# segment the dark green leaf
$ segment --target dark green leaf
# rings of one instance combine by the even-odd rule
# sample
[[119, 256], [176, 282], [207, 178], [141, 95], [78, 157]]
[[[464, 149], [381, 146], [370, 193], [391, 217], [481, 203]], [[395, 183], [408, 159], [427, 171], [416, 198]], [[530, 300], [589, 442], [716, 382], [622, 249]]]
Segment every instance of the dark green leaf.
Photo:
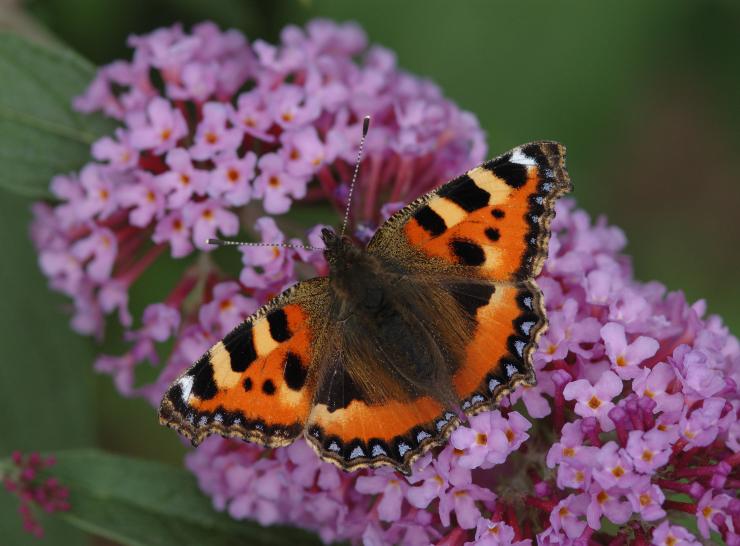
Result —
[[[0, 246], [3, 250], [3, 266], [0, 270], [0, 286], [3, 294], [0, 309], [0, 343], [3, 353], [3, 363], [0, 367], [0, 413], [5, 420], [0, 439], [0, 458], [15, 450], [53, 450], [92, 445], [94, 438], [94, 422], [96, 415], [92, 409], [92, 352], [90, 342], [74, 333], [69, 326], [69, 317], [61, 311], [62, 303], [68, 300], [50, 292], [37, 264], [37, 257], [28, 237], [29, 210], [30, 202], [23, 198], [0, 191]], [[20, 518], [16, 511], [16, 500], [0, 492], [0, 543], [21, 546], [38, 544], [38, 540], [22, 531]], [[42, 521], [47, 533], [46, 544], [71, 546], [85, 543], [82, 534], [62, 523], [54, 521]]]
[[294, 543], [303, 545], [321, 544], [317, 538], [303, 531], [282, 527], [262, 527], [252, 522], [236, 521], [225, 514], [214, 511], [208, 498], [198, 488], [194, 477], [183, 469], [159, 463], [114, 455], [92, 450], [60, 452], [57, 456], [58, 463], [53, 472], [71, 491], [72, 510], [61, 515], [70, 523], [82, 529], [125, 545], [146, 546], [176, 545], [181, 546], [264, 545]]
[[97, 117], [79, 114], [72, 109], [71, 100], [83, 91], [94, 75], [94, 68], [86, 61], [71, 51], [59, 47], [52, 49], [33, 43], [13, 34], [0, 33], [0, 135], [0, 162], [4, 166], [0, 173], [0, 186], [19, 194], [37, 197], [47, 196], [49, 182], [53, 175], [79, 169], [89, 158], [89, 145], [101, 135], [112, 130], [112, 124]]

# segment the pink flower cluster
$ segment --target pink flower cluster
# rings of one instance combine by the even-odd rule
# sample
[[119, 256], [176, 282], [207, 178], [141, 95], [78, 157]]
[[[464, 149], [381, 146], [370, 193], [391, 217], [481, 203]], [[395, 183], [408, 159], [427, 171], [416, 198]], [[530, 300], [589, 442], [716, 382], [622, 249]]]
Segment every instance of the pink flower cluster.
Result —
[[[216, 505], [236, 518], [252, 518], [264, 524], [289, 523], [317, 531], [325, 541], [362, 540], [365, 544], [450, 545], [612, 544], [699, 545], [701, 539], [740, 544], [740, 421], [740, 345], [716, 317], [703, 318], [704, 303], [688, 305], [680, 293], [669, 293], [658, 283], [643, 284], [633, 280], [628, 258], [620, 253], [626, 241], [621, 231], [600, 221], [592, 225], [587, 215], [567, 201], [558, 206], [547, 264], [539, 282], [545, 294], [550, 327], [534, 357], [538, 386], [516, 391], [499, 410], [480, 414], [454, 432], [447, 446], [418, 460], [409, 478], [385, 469], [348, 474], [318, 460], [304, 441], [266, 453], [258, 447], [213, 437], [188, 456], [188, 464]], [[698, 528], [698, 538], [679, 522]]]
[[[483, 159], [485, 148], [476, 120], [442, 98], [435, 86], [399, 71], [391, 52], [367, 44], [358, 27], [315, 20], [304, 29], [287, 26], [277, 47], [202, 23], [186, 34], [177, 26], [132, 39], [134, 59], [105, 66], [76, 106], [86, 111], [100, 110], [121, 121], [122, 127], [93, 146], [94, 161], [75, 174], [57, 177], [51, 182], [57, 204], [37, 203], [32, 234], [51, 287], [74, 298], [73, 328], [82, 333], [102, 335], [104, 315], [116, 312], [131, 348], [126, 354], [98, 358], [96, 369], [111, 374], [123, 395], [143, 395], [156, 404], [168, 383], [269, 296], [297, 280], [299, 269], [326, 272], [320, 253], [284, 248], [244, 248], [241, 271], [224, 271], [207, 252], [204, 238], [244, 231], [267, 243], [287, 240], [273, 216], [306, 203], [326, 203], [343, 208], [363, 115], [374, 116], [358, 186], [352, 229], [359, 240], [367, 238], [382, 218], [403, 203]], [[693, 521], [703, 539], [739, 544], [740, 347], [717, 317], [703, 318], [704, 304], [688, 305], [680, 293], [667, 294], [659, 283], [640, 284], [632, 278], [622, 233], [566, 203], [559, 205], [547, 265], [539, 280], [545, 294], [550, 326], [534, 358], [539, 386], [516, 391], [498, 410], [478, 415], [457, 430], [445, 447], [418, 460], [409, 479], [386, 469], [347, 474], [318, 459], [303, 440], [275, 451], [213, 437], [188, 456], [187, 464], [219, 509], [266, 524], [281, 522], [316, 530], [324, 540], [361, 540], [370, 545], [557, 544], [698, 544], [698, 539], [678, 522]], [[127, 307], [130, 290], [167, 251], [182, 260], [183, 272], [168, 294], [147, 306], [136, 324]], [[135, 374], [140, 363], [157, 363], [163, 347], [172, 347], [154, 383], [138, 386]], [[306, 234], [310, 244], [318, 245], [316, 225]]]
[[6, 490], [17, 496], [20, 502], [18, 509], [22, 519], [24, 530], [40, 539], [44, 533], [43, 529], [34, 512], [36, 508], [48, 513], [70, 510], [70, 505], [68, 501], [69, 491], [66, 487], [61, 486], [56, 478], [43, 476], [48, 468], [55, 464], [55, 459], [51, 457], [42, 458], [36, 451], [25, 456], [16, 450], [11, 457], [12, 466], [5, 468], [0, 467], [0, 477]]
[[[433, 84], [398, 70], [393, 53], [379, 46], [368, 47], [366, 36], [356, 25], [317, 20], [302, 28], [290, 26], [283, 30], [279, 46], [258, 40], [250, 44], [242, 34], [233, 30], [222, 32], [212, 23], [198, 24], [188, 34], [178, 25], [129, 39], [134, 52], [132, 61], [118, 61], [102, 68], [75, 107], [85, 112], [100, 111], [122, 123], [113, 135], [102, 137], [91, 147], [94, 160], [75, 173], [55, 177], [50, 185], [57, 203], [36, 203], [32, 231], [42, 269], [52, 288], [73, 298], [72, 326], [77, 332], [104, 337], [106, 315], [116, 313], [131, 349], [123, 355], [101, 355], [95, 369], [112, 375], [120, 393], [158, 400], [168, 382], [265, 300], [297, 280], [297, 264], [304, 261], [320, 273], [326, 270], [321, 253], [281, 248], [242, 248], [242, 271], [226, 271], [208, 256], [207, 237], [242, 235], [271, 243], [287, 239], [272, 217], [309, 203], [343, 211], [365, 114], [373, 117], [373, 127], [366, 142], [352, 225], [359, 237], [366, 237], [390, 209], [380, 203], [408, 201], [483, 159], [485, 144], [476, 119], [445, 99]], [[137, 322], [129, 309], [130, 290], [158, 262], [166, 260], [166, 250], [174, 259], [199, 255], [198, 260], [182, 260], [183, 275], [168, 293], [146, 307]], [[175, 346], [155, 384], [138, 386], [136, 369], [141, 363], [159, 363], [160, 344], [173, 341]], [[318, 247], [320, 224], [307, 231], [308, 243]], [[292, 232], [302, 235], [305, 229], [293, 225]]]

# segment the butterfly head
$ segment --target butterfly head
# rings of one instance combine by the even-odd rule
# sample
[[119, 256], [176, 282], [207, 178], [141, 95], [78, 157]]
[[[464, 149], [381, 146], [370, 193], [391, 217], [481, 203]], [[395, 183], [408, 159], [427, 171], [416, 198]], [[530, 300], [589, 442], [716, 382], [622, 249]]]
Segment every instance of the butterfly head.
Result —
[[324, 254], [330, 268], [330, 271], [336, 274], [350, 268], [355, 263], [360, 259], [362, 252], [348, 237], [337, 234], [333, 229], [327, 228], [323, 228], [321, 232], [321, 237], [325, 247]]

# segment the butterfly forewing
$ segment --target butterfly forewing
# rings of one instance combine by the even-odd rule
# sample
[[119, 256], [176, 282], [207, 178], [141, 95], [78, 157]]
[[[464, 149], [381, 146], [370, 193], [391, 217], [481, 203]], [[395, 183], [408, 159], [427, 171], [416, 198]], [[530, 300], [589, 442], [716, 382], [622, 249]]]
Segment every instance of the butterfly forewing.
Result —
[[[473, 169], [420, 198], [391, 217], [378, 231], [368, 245], [368, 251], [413, 266], [420, 270], [434, 269], [485, 278], [499, 282], [525, 280], [539, 274], [546, 252], [550, 221], [554, 214], [554, 201], [572, 188], [564, 167], [565, 149], [555, 142], [539, 142], [522, 146]], [[434, 259], [430, 266], [428, 258]]]

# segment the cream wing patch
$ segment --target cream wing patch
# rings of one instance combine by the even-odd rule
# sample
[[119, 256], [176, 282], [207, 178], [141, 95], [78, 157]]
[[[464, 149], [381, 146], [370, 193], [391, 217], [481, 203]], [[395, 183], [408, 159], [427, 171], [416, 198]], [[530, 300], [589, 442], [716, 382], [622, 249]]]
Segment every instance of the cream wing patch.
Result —
[[484, 167], [476, 167], [467, 173], [477, 186], [490, 194], [488, 205], [492, 206], [506, 203], [509, 199], [512, 189], [505, 181], [498, 177], [490, 170]]

